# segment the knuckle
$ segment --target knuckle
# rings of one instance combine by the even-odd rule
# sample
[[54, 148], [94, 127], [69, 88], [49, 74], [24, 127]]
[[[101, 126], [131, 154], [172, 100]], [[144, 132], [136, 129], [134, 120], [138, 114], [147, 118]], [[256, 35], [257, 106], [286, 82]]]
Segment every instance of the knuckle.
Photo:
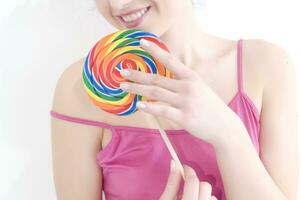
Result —
[[190, 82], [186, 82], [185, 86], [187, 94], [188, 93], [189, 94], [193, 94], [195, 90], [195, 88], [194, 84]]
[[194, 82], [197, 75], [194, 71], [186, 67], [185, 69], [184, 67], [183, 74], [185, 77], [184, 79], [189, 80], [193, 80]]
[[191, 102], [190, 98], [187, 97], [186, 99], [186, 97], [182, 99], [181, 106], [186, 107], [184, 108], [189, 108], [191, 104]]
[[184, 114], [180, 115], [180, 117], [178, 123], [181, 124], [183, 124], [183, 122], [186, 126], [186, 119], [187, 121], [186, 113], [185, 112], [181, 112]]
[[173, 55], [171, 54], [167, 54], [166, 59], [168, 63], [172, 63], [174, 59]]
[[151, 80], [150, 81], [152, 85], [159, 85], [160, 77], [157, 75], [152, 75]]
[[188, 69], [187, 73], [188, 73], [191, 80], [196, 81], [201, 77], [194, 71], [190, 69]]
[[181, 91], [185, 94], [189, 94], [193, 92], [195, 88], [194, 87], [193, 83], [190, 82], [192, 81], [184, 81], [182, 85], [182, 90]]
[[155, 97], [156, 98], [160, 96], [161, 92], [157, 87], [153, 87], [150, 91], [150, 93], [151, 97]]
[[167, 117], [168, 119], [169, 115], [168, 109], [162, 108], [160, 111], [160, 115], [164, 117]]

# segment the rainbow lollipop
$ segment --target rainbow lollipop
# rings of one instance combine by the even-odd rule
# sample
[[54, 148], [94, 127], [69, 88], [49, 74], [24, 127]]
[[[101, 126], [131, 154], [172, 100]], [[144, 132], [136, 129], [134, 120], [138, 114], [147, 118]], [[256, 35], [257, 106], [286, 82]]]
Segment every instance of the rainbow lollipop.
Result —
[[[120, 89], [120, 83], [126, 81], [120, 74], [120, 70], [128, 68], [148, 73], [158, 74], [169, 78], [173, 78], [175, 77], [173, 73], [167, 69], [140, 46], [140, 39], [148, 40], [156, 44], [163, 49], [169, 52], [168, 48], [164, 44], [156, 35], [136, 29], [126, 29], [112, 33], [104, 37], [96, 43], [94, 47], [90, 50], [85, 60], [83, 72], [82, 76], [85, 89], [93, 103], [104, 111], [121, 116], [133, 114], [137, 110], [136, 105], [137, 101], [155, 101], [143, 96], [126, 92]], [[181, 164], [177, 155], [160, 123], [160, 121], [155, 117], [159, 125], [159, 131], [172, 157], [180, 168], [183, 179], [184, 175], [183, 167]]]
[[82, 75], [85, 88], [94, 104], [103, 110], [110, 113], [123, 116], [124, 115], [129, 115], [137, 110], [136, 105], [137, 101], [154, 101], [140, 95], [128, 93], [119, 88], [121, 83], [125, 80], [120, 74], [120, 70], [128, 68], [148, 73], [159, 74], [170, 78], [174, 78], [174, 75], [159, 62], [150, 55], [150, 54], [140, 47], [140, 39], [148, 40], [155, 43], [163, 49], [169, 52], [168, 48], [164, 44], [156, 35], [136, 29], [126, 29], [112, 33], [99, 40], [93, 48], [89, 52], [86, 58]]

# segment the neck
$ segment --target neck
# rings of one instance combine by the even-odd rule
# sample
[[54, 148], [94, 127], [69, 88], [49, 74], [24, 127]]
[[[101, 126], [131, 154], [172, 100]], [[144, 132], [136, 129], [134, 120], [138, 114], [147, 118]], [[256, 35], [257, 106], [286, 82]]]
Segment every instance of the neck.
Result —
[[166, 44], [169, 49], [171, 54], [175, 55], [182, 63], [188, 67], [193, 68], [197, 65], [209, 63], [217, 57], [218, 52], [221, 52], [221, 48], [220, 50], [222, 40], [214, 36], [210, 36], [202, 30], [200, 23], [196, 17], [191, 13], [187, 18], [183, 18], [183, 21], [179, 22], [168, 29], [160, 38]]

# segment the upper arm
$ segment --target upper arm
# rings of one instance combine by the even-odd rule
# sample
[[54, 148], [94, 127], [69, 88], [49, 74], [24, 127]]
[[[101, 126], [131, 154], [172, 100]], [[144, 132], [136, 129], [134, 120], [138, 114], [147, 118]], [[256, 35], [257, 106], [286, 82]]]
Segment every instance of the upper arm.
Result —
[[261, 149], [260, 156], [267, 170], [279, 188], [288, 199], [297, 199], [298, 168], [297, 121], [298, 104], [297, 95], [297, 83], [295, 70], [291, 59], [284, 49], [276, 45], [266, 42], [262, 45], [266, 62], [264, 62], [265, 74], [265, 84], [263, 92], [261, 117], [260, 120], [261, 127], [260, 132], [260, 147]]
[[[93, 126], [84, 125], [61, 120], [56, 118], [51, 118], [51, 134], [52, 152], [53, 164], [54, 182], [58, 200], [101, 200], [102, 196], [102, 178], [101, 169], [98, 165], [96, 159], [96, 155], [101, 148], [101, 128]], [[82, 106], [83, 101], [79, 96], [76, 86], [79, 80], [78, 71], [79, 67], [78, 66], [82, 62], [77, 62], [66, 69], [62, 74], [57, 83], [55, 90], [52, 107], [52, 110], [68, 115], [81, 117], [81, 113], [87, 112], [89, 111]]]

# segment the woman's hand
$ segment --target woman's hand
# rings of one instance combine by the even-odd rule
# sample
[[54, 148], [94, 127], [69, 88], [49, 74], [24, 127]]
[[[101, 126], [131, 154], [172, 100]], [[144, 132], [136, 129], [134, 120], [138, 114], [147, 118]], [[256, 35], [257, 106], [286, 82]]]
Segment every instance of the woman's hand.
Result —
[[[168, 78], [160, 75], [141, 72], [137, 70], [129, 69], [130, 75], [124, 76], [123, 70], [121, 70], [121, 75], [132, 82], [127, 81], [129, 88], [120, 87], [125, 91], [141, 95], [157, 101], [158, 102], [142, 102], [147, 106], [141, 110], [143, 110], [151, 114], [161, 116], [173, 121], [192, 134], [208, 142], [213, 143], [216, 139], [220, 140], [221, 133], [232, 133], [229, 129], [233, 130], [233, 125], [238, 122], [237, 117], [232, 111], [206, 84], [195, 71], [186, 66], [173, 55], [162, 49], [152, 42], [148, 42], [149, 46], [144, 45], [141, 41], [141, 46], [175, 75], [176, 79]], [[224, 134], [223, 138], [229, 137]], [[161, 104], [161, 102], [166, 103], [168, 104]]]
[[[211, 185], [207, 182], [199, 182], [199, 180], [194, 170], [190, 167], [186, 165], [184, 165], [185, 180], [184, 184], [183, 193], [181, 200], [217, 200], [217, 198], [211, 195], [212, 189]], [[181, 179], [181, 176], [180, 171], [176, 166], [172, 160], [171, 164], [171, 168], [170, 172], [165, 189], [160, 198], [160, 200], [171, 200], [180, 199], [177, 195]]]

